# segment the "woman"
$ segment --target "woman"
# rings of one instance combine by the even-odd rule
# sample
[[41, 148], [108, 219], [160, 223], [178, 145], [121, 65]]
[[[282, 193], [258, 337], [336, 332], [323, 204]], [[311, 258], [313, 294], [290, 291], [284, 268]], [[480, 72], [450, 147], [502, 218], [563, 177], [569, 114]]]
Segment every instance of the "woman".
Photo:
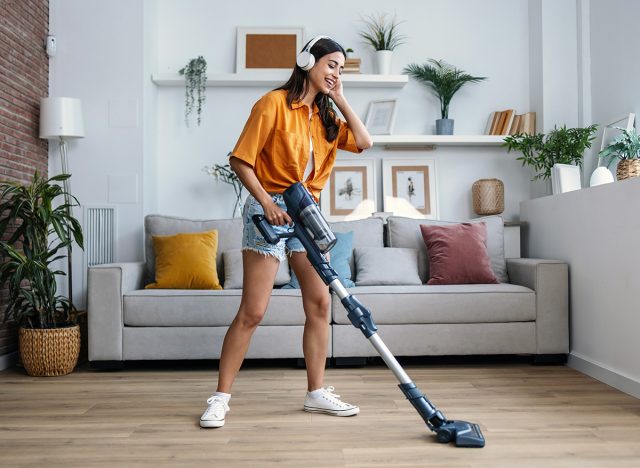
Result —
[[[253, 333], [261, 321], [267, 308], [279, 263], [288, 255], [290, 264], [299, 280], [305, 314], [303, 349], [307, 371], [307, 392], [303, 410], [339, 416], [350, 416], [359, 413], [359, 407], [341, 401], [331, 387], [323, 388], [323, 381], [329, 330], [328, 315], [330, 298], [328, 289], [307, 259], [304, 248], [296, 237], [282, 240], [276, 246], [266, 243], [251, 221], [253, 214], [263, 214], [277, 232], [284, 230], [291, 221], [281, 194], [294, 182], [302, 182], [317, 201], [320, 193], [331, 172], [338, 148], [357, 153], [372, 146], [371, 137], [344, 97], [341, 76], [346, 54], [340, 44], [325, 36], [318, 36], [310, 41], [299, 55], [290, 79], [282, 87], [268, 93], [255, 104], [230, 158], [230, 165], [250, 193], [243, 210], [243, 292], [239, 309], [224, 339], [220, 361], [217, 392], [207, 400], [208, 406], [200, 420], [201, 427], [220, 427], [224, 425], [233, 382], [240, 368]], [[330, 101], [335, 103], [345, 118], [346, 123], [336, 117]]]

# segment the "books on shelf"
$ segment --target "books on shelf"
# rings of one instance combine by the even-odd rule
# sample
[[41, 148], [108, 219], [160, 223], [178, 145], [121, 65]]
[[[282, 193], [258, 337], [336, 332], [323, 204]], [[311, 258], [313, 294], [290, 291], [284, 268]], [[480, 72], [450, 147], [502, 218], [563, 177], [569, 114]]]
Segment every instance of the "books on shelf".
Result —
[[343, 69], [343, 73], [360, 73], [361, 58], [348, 58], [345, 60], [345, 64]]
[[491, 112], [485, 130], [485, 134], [492, 135], [511, 135], [521, 133], [535, 134], [535, 112], [527, 112], [523, 114], [516, 114], [514, 109], [505, 109], [507, 110]]

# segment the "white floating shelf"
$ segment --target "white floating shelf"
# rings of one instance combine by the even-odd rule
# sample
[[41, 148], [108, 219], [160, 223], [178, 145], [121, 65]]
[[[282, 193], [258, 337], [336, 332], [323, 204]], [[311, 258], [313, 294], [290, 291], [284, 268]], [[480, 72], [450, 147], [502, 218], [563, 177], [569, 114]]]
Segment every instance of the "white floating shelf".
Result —
[[501, 146], [504, 142], [504, 136], [496, 135], [372, 135], [373, 142], [374, 146], [384, 146], [388, 148], [414, 148], [436, 146]]
[[[287, 81], [290, 75], [290, 71], [278, 72], [249, 72], [241, 74], [219, 74], [209, 75], [205, 86], [216, 87], [275, 87], [281, 85]], [[342, 81], [346, 87], [391, 88], [403, 88], [408, 82], [408, 75], [384, 75], [362, 74], [342, 74]], [[176, 73], [159, 73], [151, 75], [151, 80], [159, 86], [184, 86], [185, 82], [184, 77]]]

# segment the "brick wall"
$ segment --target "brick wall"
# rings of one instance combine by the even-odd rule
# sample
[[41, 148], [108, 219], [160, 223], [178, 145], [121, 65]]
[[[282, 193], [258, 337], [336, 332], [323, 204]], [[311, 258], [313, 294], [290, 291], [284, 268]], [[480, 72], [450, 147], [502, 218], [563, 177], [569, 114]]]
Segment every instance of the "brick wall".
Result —
[[[36, 168], [40, 174], [48, 174], [48, 142], [38, 138], [39, 105], [40, 98], [48, 96], [48, 75], [49, 71], [48, 58], [42, 45], [48, 32], [49, 16], [49, 0], [0, 0], [0, 180], [10, 180], [28, 183]], [[17, 350], [17, 339], [16, 326], [0, 321], [0, 357]], [[7, 294], [6, 290], [0, 290], [0, 318], [4, 318]]]

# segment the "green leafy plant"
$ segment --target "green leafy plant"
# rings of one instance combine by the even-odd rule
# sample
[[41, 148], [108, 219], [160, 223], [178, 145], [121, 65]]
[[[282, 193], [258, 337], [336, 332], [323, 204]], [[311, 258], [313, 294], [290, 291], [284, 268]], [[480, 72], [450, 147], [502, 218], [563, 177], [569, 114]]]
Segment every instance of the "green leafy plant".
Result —
[[400, 45], [404, 44], [406, 37], [398, 32], [398, 25], [403, 22], [398, 22], [395, 15], [390, 19], [387, 14], [380, 14], [376, 15], [370, 15], [362, 19], [366, 29], [357, 34], [362, 38], [377, 51], [383, 50], [387, 50], [391, 51], [396, 49]]
[[582, 168], [584, 153], [586, 149], [590, 148], [598, 125], [593, 125], [585, 128], [568, 128], [564, 126], [560, 128], [556, 127], [546, 135], [542, 133], [531, 135], [522, 133], [505, 137], [503, 146], [507, 148], [509, 152], [513, 150], [520, 151], [523, 155], [515, 159], [522, 161], [522, 165], [529, 165], [537, 172], [531, 180], [549, 179], [553, 167], [556, 163], [577, 165]]
[[0, 253], [3, 259], [0, 269], [0, 285], [8, 285], [8, 303], [3, 320], [16, 321], [21, 327], [36, 328], [54, 328], [74, 323], [76, 311], [69, 298], [57, 294], [56, 275], [66, 275], [63, 271], [52, 270], [52, 263], [67, 256], [58, 253], [65, 250], [75, 241], [83, 249], [83, 237], [80, 223], [66, 210], [70, 206], [79, 206], [76, 198], [70, 195], [71, 205], [63, 204], [53, 206], [59, 198], [65, 199], [66, 192], [58, 183], [70, 178], [70, 174], [63, 174], [46, 179], [36, 172], [29, 186], [13, 182], [0, 182], [0, 238], [8, 240], [0, 242]]
[[619, 127], [613, 127], [623, 132], [618, 137], [599, 153], [599, 157], [602, 157], [607, 167], [609, 167], [617, 160], [633, 160], [640, 159], [640, 137], [634, 127], [630, 130]]
[[202, 56], [198, 57], [189, 61], [185, 67], [179, 70], [179, 74], [185, 76], [185, 123], [189, 127], [189, 117], [195, 108], [197, 116], [197, 124], [200, 125], [201, 121], [201, 114], [203, 106], [206, 100], [207, 62]]
[[235, 217], [237, 211], [239, 211], [242, 200], [243, 188], [244, 188], [236, 173], [232, 170], [229, 164], [222, 165], [216, 164], [212, 166], [205, 166], [202, 171], [213, 177], [215, 181], [222, 181], [229, 184], [233, 187], [236, 197], [233, 210], [232, 217]]
[[416, 64], [409, 64], [403, 71], [421, 82], [431, 90], [440, 101], [441, 113], [441, 119], [448, 119], [450, 102], [455, 94], [467, 83], [474, 83], [483, 81], [487, 79], [486, 77], [478, 77], [467, 74], [465, 71], [458, 69], [442, 60], [429, 59], [428, 62], [422, 65]]

